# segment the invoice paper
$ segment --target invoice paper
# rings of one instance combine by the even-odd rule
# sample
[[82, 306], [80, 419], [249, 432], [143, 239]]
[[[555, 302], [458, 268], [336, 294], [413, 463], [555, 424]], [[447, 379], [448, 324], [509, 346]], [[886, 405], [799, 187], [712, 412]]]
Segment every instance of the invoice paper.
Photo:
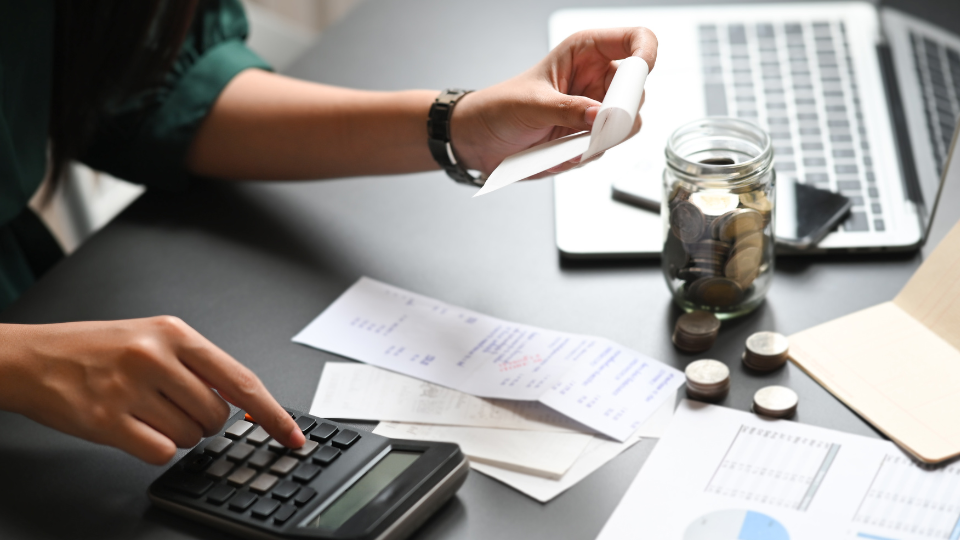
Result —
[[773, 420], [730, 409], [683, 400], [671, 424], [599, 535], [599, 540], [644, 539], [715, 540], [720, 539], [763, 540], [834, 539], [913, 540], [940, 538], [953, 540], [960, 536], [960, 464], [936, 469], [921, 468], [893, 443], [783, 420]]
[[506, 429], [448, 426], [387, 422], [381, 422], [373, 432], [391, 438], [457, 443], [471, 462], [484, 463], [525, 474], [557, 480], [561, 478], [577, 460], [594, 437], [590, 434], [578, 433], [526, 431]]
[[537, 401], [597, 431], [623, 442], [684, 382], [682, 372], [606, 339], [553, 331], [505, 321], [452, 305], [363, 277], [297, 335], [294, 341], [481, 397], [527, 401]]

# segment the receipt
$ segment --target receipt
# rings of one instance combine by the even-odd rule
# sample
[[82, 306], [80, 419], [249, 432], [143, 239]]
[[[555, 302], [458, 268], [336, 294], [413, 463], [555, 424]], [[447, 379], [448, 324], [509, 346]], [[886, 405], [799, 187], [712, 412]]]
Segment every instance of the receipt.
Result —
[[623, 442], [685, 381], [682, 373], [670, 366], [604, 338], [553, 331], [494, 318], [363, 277], [293, 338], [297, 342], [480, 397], [538, 402], [594, 430]]
[[619, 144], [627, 139], [638, 114], [644, 84], [649, 71], [647, 63], [639, 57], [630, 57], [621, 61], [616, 73], [608, 89], [591, 131], [571, 135], [550, 141], [508, 157], [497, 167], [474, 197], [486, 194], [559, 165], [578, 156], [584, 161]]

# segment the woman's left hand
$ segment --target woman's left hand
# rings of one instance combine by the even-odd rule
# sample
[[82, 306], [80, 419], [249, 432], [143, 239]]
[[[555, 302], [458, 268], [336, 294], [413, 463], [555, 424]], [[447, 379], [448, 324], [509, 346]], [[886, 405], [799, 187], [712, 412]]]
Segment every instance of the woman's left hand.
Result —
[[[497, 85], [471, 93], [461, 99], [454, 111], [451, 128], [453, 148], [467, 168], [489, 174], [507, 157], [535, 145], [570, 134], [590, 129], [617, 68], [617, 60], [632, 56], [640, 57], [653, 69], [657, 53], [657, 38], [650, 30], [640, 27], [581, 31], [567, 38], [534, 67], [518, 76]], [[552, 169], [548, 173], [557, 173], [579, 165], [579, 157]], [[641, 121], [639, 114], [630, 136], [640, 130]]]

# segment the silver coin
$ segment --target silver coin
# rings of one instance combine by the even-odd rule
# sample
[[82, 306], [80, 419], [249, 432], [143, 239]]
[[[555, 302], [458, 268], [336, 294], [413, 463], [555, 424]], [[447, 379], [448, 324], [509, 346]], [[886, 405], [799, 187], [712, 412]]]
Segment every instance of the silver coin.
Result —
[[798, 396], [792, 389], [782, 386], [775, 385], [762, 388], [755, 393], [754, 398], [754, 411], [759, 414], [780, 418], [786, 418], [794, 415], [798, 404]]
[[703, 359], [692, 362], [685, 368], [685, 375], [688, 381], [693, 383], [699, 387], [719, 385], [729, 380], [730, 372], [728, 367], [723, 363], [716, 360], [708, 359]]
[[740, 203], [740, 199], [738, 195], [726, 191], [718, 190], [706, 190], [691, 194], [689, 201], [695, 205], [707, 216], [721, 216], [737, 208]]
[[783, 335], [776, 332], [763, 331], [752, 334], [746, 341], [746, 348], [752, 355], [778, 358], [787, 354], [789, 346], [789, 340]]
[[684, 242], [694, 242], [699, 239], [704, 229], [705, 221], [703, 213], [694, 205], [688, 202], [679, 202], [673, 209], [670, 215], [670, 223], [672, 231], [678, 238]]

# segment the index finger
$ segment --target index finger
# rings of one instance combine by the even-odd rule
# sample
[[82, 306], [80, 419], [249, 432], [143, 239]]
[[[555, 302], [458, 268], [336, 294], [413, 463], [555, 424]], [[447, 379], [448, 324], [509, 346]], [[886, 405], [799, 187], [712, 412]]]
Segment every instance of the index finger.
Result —
[[657, 57], [658, 41], [656, 35], [646, 27], [623, 27], [585, 30], [574, 35], [570, 38], [582, 39], [591, 44], [601, 54], [611, 60], [617, 60], [632, 56], [640, 57], [648, 64], [648, 68], [652, 71]]
[[227, 400], [244, 410], [257, 420], [274, 439], [290, 448], [299, 448], [304, 444], [305, 438], [297, 425], [291, 417], [275, 400], [260, 380], [252, 371], [202, 336], [191, 329], [194, 335], [180, 344], [176, 354], [186, 366], [207, 382]]

